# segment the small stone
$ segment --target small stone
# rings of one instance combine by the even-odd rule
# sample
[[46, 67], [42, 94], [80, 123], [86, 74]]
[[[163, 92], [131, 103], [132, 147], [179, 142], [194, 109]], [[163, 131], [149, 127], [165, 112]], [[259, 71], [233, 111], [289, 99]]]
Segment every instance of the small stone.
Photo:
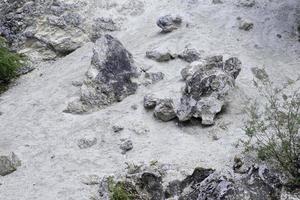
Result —
[[215, 4], [222, 4], [224, 2], [221, 0], [212, 0], [212, 3]]
[[122, 149], [122, 154], [124, 154], [129, 151], [133, 149], [133, 142], [130, 140], [126, 140], [122, 141], [122, 142], [120, 146], [121, 151]]
[[163, 99], [165, 100], [160, 100], [156, 106], [154, 111], [154, 115], [156, 118], [161, 120], [165, 122], [169, 121], [175, 118], [176, 118], [176, 114], [174, 108], [174, 104], [172, 99]]
[[13, 172], [17, 170], [17, 166], [18, 168], [21, 164], [21, 162], [16, 155], [12, 152], [7, 156], [0, 156], [0, 174], [1, 176], [5, 176], [12, 173]]
[[182, 22], [182, 17], [177, 15], [178, 16], [172, 15], [165, 15], [167, 16], [160, 17], [157, 21], [157, 26], [159, 26], [162, 30], [162, 32], [167, 33], [171, 32], [177, 29], [181, 26]]
[[254, 26], [254, 24], [248, 20], [241, 20], [239, 25], [239, 29], [247, 31], [251, 30]]
[[255, 4], [256, 3], [255, 0], [240, 0], [239, 4], [244, 7], [253, 7]]
[[101, 180], [99, 176], [97, 175], [89, 175], [81, 178], [81, 182], [86, 185], [95, 185], [100, 184]]
[[124, 130], [124, 127], [118, 125], [114, 125], [113, 127], [112, 125], [112, 130], [116, 133], [121, 131]]
[[147, 94], [144, 98], [144, 108], [149, 109], [154, 109], [158, 101], [158, 97], [157, 99], [153, 94]]
[[237, 57], [233, 57], [229, 58], [229, 59], [225, 61], [224, 70], [226, 72], [230, 74], [235, 78], [233, 79], [236, 79], [241, 71], [242, 63]]
[[201, 59], [201, 52], [196, 49], [192, 48], [186, 48], [182, 53], [178, 55], [179, 58], [185, 61], [190, 63]]
[[131, 104], [131, 108], [134, 110], [137, 110], [138, 109], [138, 105], [134, 104], [132, 106]]
[[175, 59], [175, 56], [169, 51], [171, 50], [158, 48], [150, 51], [148, 51], [146, 53], [146, 57], [150, 59], [154, 60], [158, 62], [165, 62]]
[[146, 72], [145, 74], [145, 78], [148, 79], [150, 79], [152, 84], [156, 83], [162, 80], [163, 80], [165, 75], [161, 72], [155, 72], [157, 73], [150, 72]]
[[72, 85], [75, 87], [81, 87], [83, 84], [83, 82], [81, 81], [72, 81]]
[[81, 138], [80, 141], [79, 139], [77, 144], [80, 149], [85, 149], [89, 148], [93, 146], [97, 143], [97, 138], [91, 137], [93, 138]]

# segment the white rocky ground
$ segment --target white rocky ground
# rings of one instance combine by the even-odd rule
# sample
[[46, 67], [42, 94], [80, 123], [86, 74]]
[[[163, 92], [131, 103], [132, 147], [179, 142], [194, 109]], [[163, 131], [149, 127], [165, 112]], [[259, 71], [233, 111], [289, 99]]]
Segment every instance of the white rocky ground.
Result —
[[[298, 0], [275, 1], [259, 0], [253, 8], [237, 6], [237, 0], [224, 0], [224, 4], [213, 4], [207, 0], [169, 0], [131, 1], [135, 9], [121, 10], [114, 6], [110, 9], [105, 9], [105, 5], [122, 4], [123, 0], [108, 1], [98, 0], [90, 0], [86, 16], [116, 16], [123, 12], [137, 12], [127, 16], [123, 23], [121, 31], [113, 33], [133, 55], [138, 66], [152, 67], [150, 71], [156, 72], [160, 71], [166, 74], [165, 80], [153, 85], [140, 87], [135, 95], [130, 96], [123, 101], [100, 111], [84, 115], [75, 115], [63, 113], [69, 101], [78, 96], [79, 89], [73, 86], [71, 82], [83, 80], [85, 72], [89, 69], [93, 43], [88, 43], [73, 53], [54, 62], [42, 63], [32, 73], [22, 76], [13, 87], [0, 97], [0, 137], [0, 152], [15, 152], [23, 163], [16, 172], [0, 178], [0, 200], [32, 200], [36, 199], [51, 200], [82, 200], [89, 199], [97, 190], [96, 186], [89, 186], [82, 183], [82, 178], [94, 174], [101, 176], [124, 171], [127, 162], [132, 163], [159, 161], [174, 170], [174, 177], [180, 177], [189, 173], [197, 166], [225, 169], [232, 167], [232, 158], [242, 150], [235, 145], [243, 135], [242, 127], [244, 115], [243, 108], [249, 98], [257, 97], [252, 83], [251, 67], [265, 67], [271, 78], [279, 84], [288, 77], [295, 78], [300, 72], [300, 42], [297, 41], [295, 25], [297, 11], [299, 18], [300, 5]], [[203, 127], [198, 123], [179, 125], [174, 121], [163, 123], [153, 118], [152, 112], [147, 112], [143, 107], [143, 96], [150, 92], [163, 96], [177, 96], [183, 84], [179, 71], [188, 64], [178, 59], [165, 63], [159, 63], [145, 58], [145, 51], [157, 47], [167, 47], [176, 52], [181, 52], [187, 44], [204, 51], [206, 55], [222, 54], [226, 57], [233, 56], [240, 58], [243, 63], [242, 71], [236, 82], [236, 89], [232, 95], [232, 100], [225, 112], [218, 117], [215, 127]], [[169, 13], [180, 14], [184, 20], [184, 24], [180, 29], [168, 34], [160, 34], [159, 29], [155, 24], [158, 17]], [[97, 139], [97, 144], [87, 149], [80, 149], [77, 144], [78, 140], [85, 137]], [[133, 142], [133, 149], [123, 156], [119, 147], [122, 138], [130, 138]], [[249, 31], [239, 30], [237, 17], [251, 20], [255, 27]], [[112, 125], [119, 125], [125, 128], [121, 133], [113, 133]], [[132, 109], [131, 105], [137, 105], [137, 110]], [[283, 38], [278, 38], [276, 34], [281, 34]]]

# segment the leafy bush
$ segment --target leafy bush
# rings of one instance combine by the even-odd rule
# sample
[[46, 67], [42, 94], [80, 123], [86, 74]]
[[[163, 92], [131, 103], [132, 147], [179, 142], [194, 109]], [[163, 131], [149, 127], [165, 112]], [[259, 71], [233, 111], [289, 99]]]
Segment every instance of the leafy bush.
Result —
[[260, 94], [260, 103], [256, 102], [250, 104], [246, 109], [248, 114], [249, 118], [245, 125], [245, 131], [250, 140], [244, 141], [248, 150], [254, 150], [257, 154], [258, 158], [262, 160], [268, 161], [277, 167], [287, 176], [294, 187], [300, 186], [300, 94], [299, 90], [295, 90], [292, 92], [286, 88], [292, 88], [294, 81], [289, 81], [280, 88], [275, 87], [264, 70], [260, 69], [254, 69], [254, 73], [256, 77], [254, 83]]
[[24, 62], [24, 57], [16, 53], [10, 51], [8, 48], [6, 41], [1, 36], [0, 39], [0, 83], [5, 84], [9, 83], [11, 79], [15, 78], [17, 75], [17, 70]]

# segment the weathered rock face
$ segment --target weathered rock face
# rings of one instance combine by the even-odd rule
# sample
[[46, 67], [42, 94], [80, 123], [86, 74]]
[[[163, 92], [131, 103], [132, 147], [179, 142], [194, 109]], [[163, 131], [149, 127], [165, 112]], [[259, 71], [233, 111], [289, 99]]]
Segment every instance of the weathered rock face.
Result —
[[157, 26], [159, 26], [162, 30], [162, 32], [166, 33], [171, 32], [179, 28], [182, 23], [182, 18], [181, 16], [169, 15], [165, 15], [167, 16], [160, 17], [157, 21]]
[[0, 174], [1, 176], [5, 176], [12, 173], [13, 172], [21, 165], [21, 162], [14, 153], [10, 153], [10, 155], [6, 156], [0, 156]]
[[102, 108], [110, 105], [113, 103], [122, 101], [126, 97], [135, 93], [139, 85], [132, 80], [140, 75], [139, 74], [133, 60], [132, 56], [118, 40], [109, 35], [104, 35], [96, 41], [93, 51], [93, 55], [90, 68], [86, 74], [86, 78], [81, 88], [80, 102], [71, 102], [68, 107], [66, 112], [70, 112], [74, 111], [77, 113], [83, 112], [92, 108]]
[[[0, 12], [4, 17], [0, 19], [0, 34], [7, 38], [8, 40], [16, 50], [22, 50], [29, 55], [34, 56], [37, 54], [44, 59], [50, 59], [67, 54], [77, 49], [85, 42], [89, 40], [87, 36], [81, 28], [84, 21], [83, 17], [77, 13], [79, 9], [81, 9], [87, 5], [81, 2], [73, 3], [66, 3], [59, 1], [44, 1], [40, 0], [36, 1], [31, 0], [27, 1], [22, 0], [20, 1], [5, 1], [0, 8]], [[33, 50], [34, 48], [34, 52], [30, 52]]]
[[216, 114], [220, 112], [224, 104], [225, 104], [226, 98], [230, 90], [234, 88], [235, 83], [235, 79], [238, 75], [241, 69], [241, 62], [236, 58], [231, 58], [223, 63], [223, 58], [220, 56], [216, 56], [205, 59], [207, 60], [195, 63], [189, 66], [185, 69], [182, 72], [183, 77], [186, 81], [186, 86], [182, 97], [180, 101], [180, 105], [177, 111], [177, 116], [180, 121], [187, 121], [193, 117], [202, 119], [202, 124], [206, 125], [210, 125], [214, 124], [214, 119]]

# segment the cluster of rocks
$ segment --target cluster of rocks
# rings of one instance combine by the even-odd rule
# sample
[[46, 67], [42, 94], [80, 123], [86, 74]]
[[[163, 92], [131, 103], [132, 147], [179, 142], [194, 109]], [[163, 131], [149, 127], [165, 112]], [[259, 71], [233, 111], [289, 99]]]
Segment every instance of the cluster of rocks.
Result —
[[124, 176], [116, 178], [116, 180], [112, 177], [104, 177], [99, 182], [99, 193], [100, 199], [107, 200], [121, 193], [131, 199], [150, 200], [178, 199], [183, 200], [217, 200], [228, 199], [232, 200], [249, 199], [280, 199], [282, 185], [279, 176], [264, 166], [253, 165], [247, 168], [244, 173], [228, 172], [218, 172], [212, 169], [207, 169], [199, 167], [195, 169], [193, 173], [182, 180], [173, 180], [169, 182], [164, 182], [164, 178], [167, 173], [166, 171], [159, 167], [152, 167], [136, 166], [132, 165]]
[[200, 60], [203, 56], [202, 57], [203, 52], [195, 48], [187, 47], [180, 53], [175, 53], [170, 50], [167, 48], [156, 48], [152, 50], [147, 51], [146, 53], [146, 57], [150, 59], [154, 60], [158, 62], [166, 62], [178, 58], [182, 60], [190, 63], [196, 61], [196, 60]]
[[13, 172], [17, 170], [17, 169], [21, 164], [21, 162], [16, 155], [13, 152], [8, 155], [1, 155], [0, 158], [0, 176], [5, 176], [12, 173]]
[[221, 112], [222, 108], [226, 103], [229, 92], [235, 87], [235, 80], [238, 76], [241, 70], [242, 63], [238, 58], [234, 57], [227, 59], [224, 63], [223, 56], [213, 56], [193, 62], [181, 71], [182, 77], [185, 81], [186, 85], [179, 103], [175, 105], [176, 99], [160, 99], [151, 94], [146, 95], [144, 98], [144, 107], [147, 109], [154, 109], [154, 116], [163, 121], [169, 121], [177, 117], [181, 121], [187, 121], [193, 118], [201, 118], [204, 125], [210, 125], [214, 124], [214, 119], [217, 114]]
[[135, 64], [132, 56], [118, 40], [109, 35], [102, 35], [96, 42], [94, 46], [90, 69], [86, 72], [86, 77], [80, 89], [80, 99], [74, 101], [69, 104], [65, 112], [76, 113], [82, 113], [94, 108], [103, 108], [116, 102], [120, 102], [126, 97], [135, 93], [139, 85], [133, 80], [140, 75]]

